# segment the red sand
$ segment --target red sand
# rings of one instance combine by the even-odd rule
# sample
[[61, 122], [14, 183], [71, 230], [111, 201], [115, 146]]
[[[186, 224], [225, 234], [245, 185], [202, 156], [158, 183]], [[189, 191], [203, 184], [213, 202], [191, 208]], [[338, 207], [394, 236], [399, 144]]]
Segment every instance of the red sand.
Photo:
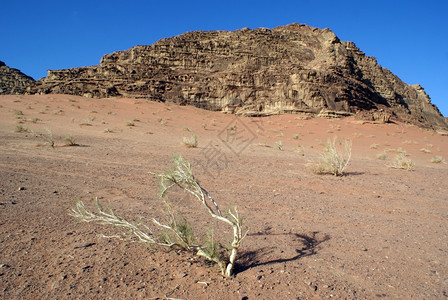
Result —
[[[448, 205], [448, 164], [429, 162], [435, 155], [448, 159], [448, 137], [405, 124], [363, 124], [352, 118], [334, 120], [320, 119], [303, 120], [300, 115], [285, 115], [262, 118], [245, 118], [193, 108], [127, 99], [90, 99], [66, 95], [0, 96], [0, 291], [3, 299], [69, 299], [73, 298], [122, 299], [319, 299], [323, 298], [358, 299], [386, 298], [401, 299], [440, 299], [448, 296]], [[210, 265], [192, 254], [160, 251], [138, 244], [103, 238], [101, 234], [116, 234], [118, 229], [91, 223], [81, 223], [67, 214], [79, 198], [90, 204], [95, 196], [120, 215], [132, 220], [164, 216], [158, 195], [158, 184], [148, 172], [160, 172], [169, 167], [173, 153], [180, 153], [192, 163], [194, 173], [223, 208], [236, 204], [250, 231], [243, 243], [235, 278], [222, 278], [216, 265]], [[321, 153], [326, 140], [335, 136], [352, 139], [353, 154], [345, 177], [312, 174], [304, 165]], [[184, 193], [174, 192], [168, 198], [201, 228], [217, 225], [202, 210], [195, 215], [196, 203]], [[415, 171], [398, 170], [388, 167], [399, 147], [415, 162]], [[199, 148], [182, 147], [182, 137], [197, 134]], [[56, 145], [53, 150], [39, 134], [47, 134], [46, 128], [52, 132]], [[64, 138], [71, 135], [81, 147], [66, 147]], [[377, 160], [376, 155], [388, 150], [387, 160]], [[15, 132], [19, 121], [29, 132]], [[281, 140], [283, 151], [275, 144]]]

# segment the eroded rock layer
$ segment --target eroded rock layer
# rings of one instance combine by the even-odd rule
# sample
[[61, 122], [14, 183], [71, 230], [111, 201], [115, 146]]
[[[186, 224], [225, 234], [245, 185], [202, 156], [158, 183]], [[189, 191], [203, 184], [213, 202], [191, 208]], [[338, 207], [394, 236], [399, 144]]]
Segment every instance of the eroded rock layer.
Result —
[[265, 115], [292, 112], [303, 112], [328, 116], [338, 116], [350, 114], [357, 114], [372, 120], [389, 120], [391, 116], [422, 126], [447, 128], [447, 123], [436, 107], [431, 104], [429, 97], [420, 85], [408, 85], [388, 70], [378, 65], [375, 58], [366, 56], [351, 42], [342, 42], [330, 29], [318, 29], [297, 23], [272, 29], [259, 28], [254, 30], [246, 29], [234, 31], [189, 32], [178, 36], [161, 40], [149, 46], [140, 46], [106, 55], [101, 60], [101, 65], [63, 70], [48, 71], [48, 76], [38, 81], [34, 87], [28, 89], [28, 93], [59, 93], [81, 95], [89, 97], [112, 97], [121, 96], [173, 102], [243, 115]]
[[34, 79], [26, 75], [17, 69], [11, 68], [7, 66], [4, 62], [0, 61], [0, 94], [25, 94], [27, 87], [35, 83]]

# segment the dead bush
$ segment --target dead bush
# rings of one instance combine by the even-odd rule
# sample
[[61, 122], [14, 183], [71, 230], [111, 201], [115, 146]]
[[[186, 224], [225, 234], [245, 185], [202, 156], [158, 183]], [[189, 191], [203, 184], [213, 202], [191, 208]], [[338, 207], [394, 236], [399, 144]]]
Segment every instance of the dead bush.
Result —
[[[239, 248], [247, 232], [243, 233], [243, 221], [236, 208], [227, 210], [223, 215], [217, 203], [211, 196], [199, 183], [193, 175], [190, 163], [180, 155], [175, 157], [173, 169], [162, 174], [155, 174], [160, 181], [161, 189], [160, 197], [166, 207], [167, 217], [166, 221], [162, 222], [156, 219], [152, 219], [152, 228], [146, 225], [138, 225], [128, 221], [114, 214], [112, 210], [105, 212], [97, 200], [97, 212], [93, 212], [87, 209], [83, 202], [79, 201], [71, 211], [71, 215], [85, 222], [96, 222], [101, 224], [112, 225], [125, 229], [120, 237], [124, 240], [136, 240], [147, 244], [183, 250], [190, 250], [210, 261], [214, 262], [219, 265], [222, 274], [227, 277], [232, 275]], [[189, 223], [181, 213], [176, 213], [172, 205], [165, 200], [168, 191], [175, 187], [179, 187], [196, 198], [198, 205], [206, 210], [211, 217], [230, 226], [233, 232], [232, 239], [227, 249], [214, 238], [213, 231], [209, 231], [199, 243], [194, 233], [194, 224]]]
[[327, 140], [324, 153], [321, 154], [318, 159], [309, 162], [307, 166], [310, 170], [317, 174], [331, 174], [337, 176], [343, 176], [346, 168], [350, 160], [351, 156], [351, 151], [352, 143], [350, 139], [339, 140], [336, 136], [333, 140]]

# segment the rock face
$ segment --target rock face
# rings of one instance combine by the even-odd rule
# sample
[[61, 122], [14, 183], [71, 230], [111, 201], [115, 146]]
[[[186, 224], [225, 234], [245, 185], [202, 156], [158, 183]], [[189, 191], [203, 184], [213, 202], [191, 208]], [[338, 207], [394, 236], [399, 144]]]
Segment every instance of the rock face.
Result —
[[257, 116], [291, 112], [301, 112], [332, 117], [354, 114], [373, 120], [387, 121], [392, 117], [423, 126], [448, 128], [447, 123], [435, 106], [431, 104], [429, 97], [419, 85], [407, 85], [391, 72], [377, 64], [376, 59], [365, 55], [351, 42], [340, 41], [330, 29], [318, 29], [297, 23], [271, 29], [260, 28], [255, 30], [245, 29], [234, 31], [190, 32], [171, 38], [163, 39], [150, 46], [137, 46], [127, 50], [105, 55], [98, 66], [48, 71], [48, 76], [38, 81], [35, 86], [28, 89], [28, 93], [60, 93], [80, 95], [91, 97], [112, 97], [121, 96], [174, 102], [237, 114]]
[[4, 62], [0, 61], [0, 94], [24, 94], [27, 87], [32, 85], [36, 82], [34, 79], [26, 75], [17, 69], [7, 67]]

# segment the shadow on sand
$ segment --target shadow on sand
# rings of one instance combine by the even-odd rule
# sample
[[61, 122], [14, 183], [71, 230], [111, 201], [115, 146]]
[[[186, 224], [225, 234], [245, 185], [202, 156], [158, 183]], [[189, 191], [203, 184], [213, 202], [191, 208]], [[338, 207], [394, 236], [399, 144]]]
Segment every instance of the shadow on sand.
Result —
[[319, 232], [313, 232], [310, 234], [303, 234], [288, 232], [290, 233], [269, 233], [267, 229], [266, 231], [250, 234], [245, 238], [249, 238], [252, 236], [263, 236], [269, 239], [269, 236], [284, 236], [290, 238], [298, 246], [295, 250], [296, 254], [292, 256], [275, 258], [273, 254], [274, 250], [279, 250], [283, 246], [287, 246], [291, 247], [291, 245], [275, 245], [268, 247], [263, 247], [254, 251], [242, 251], [238, 258], [238, 262], [235, 267], [235, 275], [257, 266], [263, 266], [294, 261], [304, 257], [316, 254], [319, 249], [321, 244], [330, 239], [330, 235], [320, 235]]

